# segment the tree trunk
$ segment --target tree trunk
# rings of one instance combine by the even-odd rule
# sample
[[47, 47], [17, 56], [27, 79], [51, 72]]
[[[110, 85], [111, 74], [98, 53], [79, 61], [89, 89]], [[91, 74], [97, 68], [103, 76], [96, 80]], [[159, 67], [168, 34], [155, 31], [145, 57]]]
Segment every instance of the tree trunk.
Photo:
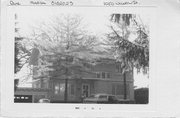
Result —
[[66, 78], [65, 81], [65, 88], [64, 97], [64, 101], [67, 102], [68, 98], [68, 78]]
[[123, 79], [124, 85], [124, 100], [128, 99], [127, 98], [127, 93], [126, 80], [126, 72], [123, 73], [123, 77], [124, 81]]
[[[66, 103], [68, 99], [68, 67], [66, 67], [65, 74], [66, 75], [65, 82], [65, 86], [64, 99], [65, 104]], [[68, 57], [66, 57], [66, 65], [68, 61]], [[68, 49], [68, 48], [67, 47], [67, 49]]]

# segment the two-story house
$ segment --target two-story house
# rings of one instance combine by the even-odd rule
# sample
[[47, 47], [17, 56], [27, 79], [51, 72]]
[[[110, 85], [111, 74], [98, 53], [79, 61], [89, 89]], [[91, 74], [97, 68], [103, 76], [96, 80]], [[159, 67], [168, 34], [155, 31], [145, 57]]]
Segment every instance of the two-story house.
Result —
[[[66, 77], [68, 76], [54, 76], [56, 77], [41, 76], [41, 79], [39, 79], [33, 83], [33, 88], [45, 88], [50, 90], [47, 94], [47, 98], [51, 100], [51, 102], [64, 102], [65, 94], [65, 83], [66, 79], [68, 79], [67, 83], [67, 102], [81, 102], [83, 96], [87, 97], [93, 94], [99, 93], [103, 93], [116, 95], [123, 100], [124, 96], [124, 85], [123, 76], [121, 73], [121, 67], [114, 61], [116, 60], [108, 59], [102, 59], [99, 63], [93, 66], [89, 66], [89, 72], [81, 72], [76, 76]], [[127, 72], [126, 75], [126, 81], [127, 99], [130, 100], [134, 100], [134, 88], [133, 72]]]

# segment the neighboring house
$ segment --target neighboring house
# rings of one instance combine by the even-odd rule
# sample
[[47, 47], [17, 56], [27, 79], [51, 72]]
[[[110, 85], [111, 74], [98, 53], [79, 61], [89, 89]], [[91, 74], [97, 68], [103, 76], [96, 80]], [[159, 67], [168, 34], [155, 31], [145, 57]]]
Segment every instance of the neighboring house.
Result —
[[[121, 73], [121, 69], [119, 65], [113, 60], [108, 59], [104, 59], [100, 61], [103, 63], [100, 63], [94, 66], [89, 66], [89, 71], [87, 72], [80, 72], [77, 74], [75, 74], [79, 76], [68, 77], [64, 76], [59, 76], [53, 77], [49, 76], [43, 76], [43, 73], [39, 73], [40, 75], [33, 84], [33, 88], [42, 88], [50, 90], [47, 94], [47, 98], [51, 100], [51, 102], [64, 102], [65, 88], [65, 79], [69, 78], [68, 79], [68, 84], [67, 89], [68, 87], [68, 93], [67, 102], [80, 102], [82, 101], [82, 97], [87, 97], [91, 95], [92, 94], [100, 93], [104, 93], [116, 95], [121, 99], [123, 99], [124, 95], [124, 91], [123, 76]], [[130, 100], [134, 100], [134, 85], [133, 72], [127, 72], [126, 76], [127, 82], [127, 99]]]
[[49, 90], [48, 89], [34, 88], [26, 88], [20, 87], [22, 88], [17, 88], [14, 95], [14, 102], [17, 103], [36, 103], [40, 100], [39, 99], [43, 98], [47, 98], [48, 92]]

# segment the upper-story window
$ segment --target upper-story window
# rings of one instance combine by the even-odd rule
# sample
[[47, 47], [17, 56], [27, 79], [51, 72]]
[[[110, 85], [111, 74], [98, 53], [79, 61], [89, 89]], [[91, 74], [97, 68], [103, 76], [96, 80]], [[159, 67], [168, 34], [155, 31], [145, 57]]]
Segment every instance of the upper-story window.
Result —
[[101, 76], [99, 72], [97, 72], [96, 75], [97, 78], [101, 78]]
[[106, 78], [106, 73], [104, 72], [102, 72], [102, 78]]
[[110, 78], [110, 73], [108, 72], [97, 72], [96, 74], [96, 78]]
[[121, 73], [122, 73], [122, 69], [120, 63], [116, 63], [116, 72]]
[[110, 73], [108, 72], [106, 72], [106, 78], [110, 78]]

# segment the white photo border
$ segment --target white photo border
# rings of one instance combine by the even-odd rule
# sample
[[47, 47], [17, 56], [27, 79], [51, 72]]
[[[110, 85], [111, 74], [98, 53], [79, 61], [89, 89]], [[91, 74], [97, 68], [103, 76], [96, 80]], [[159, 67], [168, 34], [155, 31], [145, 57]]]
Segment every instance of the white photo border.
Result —
[[[89, 117], [90, 116], [100, 116], [104, 117], [113, 116], [123, 116], [146, 115], [151, 114], [156, 111], [156, 79], [155, 81], [156, 75], [156, 47], [156, 39], [155, 41], [156, 35], [156, 7], [83, 7], [64, 7], [42, 6], [44, 7], [38, 6], [18, 6], [20, 7], [12, 6], [4, 6], [7, 7], [3, 9], [3, 21], [2, 27], [3, 27], [1, 44], [1, 57], [2, 55], [1, 64], [2, 68], [1, 69], [2, 75], [1, 84], [1, 103], [2, 113], [6, 116], [11, 116], [32, 117], [61, 116], [86, 116], [87, 113]], [[23, 9], [23, 7], [37, 9], [55, 9], [53, 10], [59, 9], [63, 10], [70, 9], [74, 10], [77, 9], [82, 9], [98, 11], [105, 12], [120, 13], [147, 14], [151, 16], [150, 29], [150, 73], [149, 77], [150, 81], [149, 86], [149, 104], [139, 105], [141, 104], [113, 104], [107, 105], [101, 104], [103, 105], [95, 104], [63, 104], [65, 103], [57, 104], [46, 104], [24, 103], [14, 103], [14, 64], [14, 19], [14, 15], [17, 9]]]

